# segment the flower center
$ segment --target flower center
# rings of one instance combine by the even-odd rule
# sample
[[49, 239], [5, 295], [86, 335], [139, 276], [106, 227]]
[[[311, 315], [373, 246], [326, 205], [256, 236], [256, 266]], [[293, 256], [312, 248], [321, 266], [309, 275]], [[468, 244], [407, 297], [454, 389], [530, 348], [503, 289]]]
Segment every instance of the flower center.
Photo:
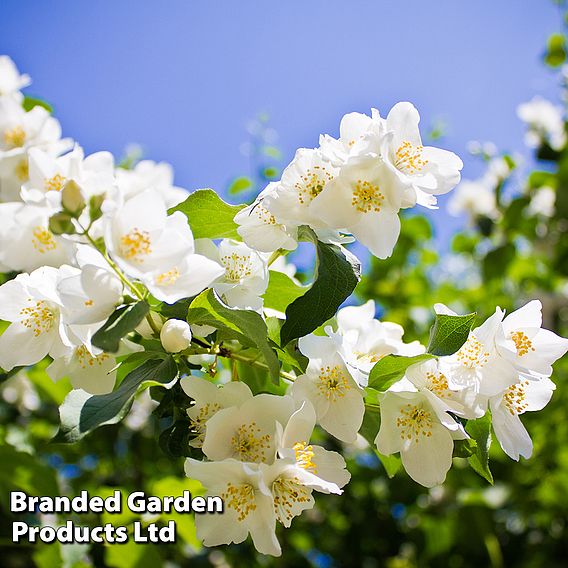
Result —
[[293, 508], [296, 505], [309, 502], [311, 497], [311, 490], [298, 482], [297, 478], [281, 478], [275, 480], [272, 485], [272, 490], [274, 501], [274, 511], [279, 522], [287, 527], [294, 516]]
[[260, 222], [266, 225], [276, 225], [277, 223], [275, 216], [267, 209], [260, 203], [256, 204], [251, 211], [257, 218]]
[[54, 312], [45, 301], [42, 300], [34, 302], [29, 297], [27, 302], [33, 302], [33, 303], [29, 306], [25, 307], [20, 310], [20, 315], [24, 316], [21, 322], [25, 327], [32, 330], [35, 337], [39, 337], [43, 333], [49, 332], [52, 328], [55, 322], [56, 317]]
[[40, 226], [36, 226], [32, 232], [32, 243], [35, 249], [39, 251], [42, 254], [47, 253], [46, 252], [55, 250], [57, 248], [57, 244], [52, 233], [47, 229]]
[[45, 180], [44, 182], [45, 192], [52, 191], [61, 191], [66, 181], [65, 177], [59, 174], [55, 174], [54, 176]]
[[344, 397], [346, 392], [351, 388], [348, 382], [348, 379], [343, 370], [338, 366], [332, 367], [328, 367], [322, 368], [320, 372], [318, 387], [320, 391], [328, 400], [335, 401], [340, 398]]
[[144, 258], [139, 258], [152, 253], [150, 236], [148, 232], [134, 228], [128, 233], [120, 238], [121, 248], [121, 253], [124, 258], [140, 263], [144, 262]]
[[293, 449], [295, 452], [295, 459], [299, 466], [315, 474], [317, 470], [316, 466], [313, 461], [315, 454], [311, 445], [307, 445], [305, 441], [294, 443]]
[[220, 495], [226, 505], [237, 512], [237, 520], [241, 521], [245, 520], [249, 513], [257, 508], [255, 500], [254, 488], [249, 484], [245, 484], [235, 485], [229, 482], [225, 491]]
[[23, 147], [25, 143], [26, 139], [26, 134], [21, 126], [16, 126], [11, 129], [6, 130], [4, 133], [4, 141], [7, 146], [13, 148]]
[[400, 411], [399, 416], [395, 422], [400, 431], [400, 435], [402, 439], [412, 440], [413, 438], [417, 444], [421, 437], [431, 437], [432, 433], [432, 427], [433, 423], [431, 413], [420, 406], [416, 405], [406, 404]]
[[104, 362], [109, 359], [109, 355], [105, 353], [101, 353], [100, 355], [96, 356], [91, 355], [91, 354], [85, 346], [81, 346], [76, 349], [75, 354], [77, 358], [79, 364], [83, 369], [90, 368], [97, 366], [101, 367]]
[[521, 331], [516, 331], [511, 334], [511, 338], [515, 345], [517, 351], [517, 355], [521, 357], [529, 353], [529, 351], [536, 351], [531, 341], [525, 333]]
[[503, 396], [504, 404], [512, 415], [516, 415], [524, 412], [528, 408], [528, 404], [526, 401], [526, 387], [528, 384], [528, 379], [513, 385], [508, 388]]
[[199, 409], [197, 416], [190, 419], [191, 428], [196, 431], [197, 436], [194, 441], [198, 441], [202, 445], [205, 435], [206, 422], [217, 412], [222, 408], [219, 403], [207, 403]]
[[226, 269], [225, 279], [229, 281], [234, 282], [239, 282], [242, 278], [246, 278], [252, 276], [252, 260], [250, 256], [244, 255], [240, 255], [234, 251], [232, 254], [221, 257], [221, 261]]
[[413, 175], [419, 172], [428, 164], [428, 160], [424, 160], [422, 157], [423, 153], [423, 145], [415, 146], [408, 141], [404, 141], [397, 150], [395, 156], [395, 164], [398, 169], [410, 175]]
[[367, 213], [372, 211], [376, 212], [380, 212], [384, 200], [384, 196], [381, 192], [378, 185], [373, 184], [368, 181], [359, 179], [353, 187], [352, 206], [359, 211], [363, 213]]
[[308, 168], [304, 174], [300, 176], [300, 180], [296, 182], [294, 186], [298, 193], [298, 200], [301, 205], [308, 204], [323, 191], [326, 184], [333, 179], [334, 176], [323, 166], [316, 165], [311, 168]]
[[158, 275], [155, 280], [156, 285], [165, 286], [171, 286], [175, 284], [180, 277], [180, 273], [177, 267], [176, 267], [171, 270]]
[[15, 175], [20, 181], [24, 182], [29, 179], [29, 167], [27, 159], [21, 159], [16, 165], [14, 171]]
[[448, 396], [449, 385], [446, 376], [442, 373], [437, 373], [427, 372], [426, 375], [426, 388], [441, 398], [444, 398]]
[[261, 430], [257, 425], [255, 421], [250, 423], [239, 426], [235, 435], [231, 439], [231, 444], [234, 454], [238, 455], [240, 461], [260, 463], [266, 460], [266, 450], [270, 447], [271, 437], [269, 434], [260, 435]]
[[484, 366], [488, 361], [490, 355], [489, 352], [485, 351], [483, 345], [474, 335], [470, 335], [468, 339], [457, 353], [457, 358], [460, 363], [469, 369], [473, 369]]

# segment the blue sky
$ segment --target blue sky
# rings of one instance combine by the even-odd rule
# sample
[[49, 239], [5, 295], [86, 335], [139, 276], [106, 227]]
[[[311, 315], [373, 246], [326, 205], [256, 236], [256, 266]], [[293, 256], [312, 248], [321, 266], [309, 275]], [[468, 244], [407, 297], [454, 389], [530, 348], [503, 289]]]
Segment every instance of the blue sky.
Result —
[[[66, 135], [76, 138], [89, 152], [107, 149], [120, 156], [127, 143], [141, 143], [148, 158], [170, 161], [175, 167], [177, 184], [187, 188], [212, 187], [223, 192], [232, 177], [249, 173], [249, 161], [238, 149], [247, 140], [246, 123], [261, 111], [268, 111], [286, 161], [299, 146], [315, 147], [320, 131], [336, 135], [342, 114], [377, 107], [385, 114], [397, 100], [410, 100], [419, 108], [425, 128], [438, 118], [448, 124], [447, 134], [441, 144], [464, 157], [464, 178], [479, 174], [479, 164], [465, 153], [468, 140], [491, 140], [503, 149], [522, 150], [523, 127], [516, 117], [515, 106], [537, 94], [555, 98], [557, 79], [542, 66], [540, 59], [547, 36], [561, 27], [561, 14], [551, 0], [445, 0], [400, 2], [381, 0], [221, 0], [213, 2], [187, 0], [79, 2], [60, 0], [3, 0], [0, 6], [0, 52], [8, 54], [35, 80], [29, 91], [53, 103]], [[462, 222], [436, 212], [439, 246], [443, 247], [451, 232]]]

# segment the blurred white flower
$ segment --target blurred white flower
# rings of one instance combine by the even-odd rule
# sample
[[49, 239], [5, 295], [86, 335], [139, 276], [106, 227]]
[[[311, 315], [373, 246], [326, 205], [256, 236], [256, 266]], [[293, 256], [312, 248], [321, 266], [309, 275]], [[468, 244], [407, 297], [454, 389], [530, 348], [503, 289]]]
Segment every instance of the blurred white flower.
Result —
[[564, 122], [564, 112], [562, 107], [554, 104], [547, 100], [539, 96], [535, 96], [531, 101], [522, 104], [518, 106], [517, 111], [518, 117], [528, 125], [528, 131], [525, 137], [526, 144], [530, 147], [536, 147], [546, 141], [552, 149], [560, 150], [566, 145], [566, 136]]

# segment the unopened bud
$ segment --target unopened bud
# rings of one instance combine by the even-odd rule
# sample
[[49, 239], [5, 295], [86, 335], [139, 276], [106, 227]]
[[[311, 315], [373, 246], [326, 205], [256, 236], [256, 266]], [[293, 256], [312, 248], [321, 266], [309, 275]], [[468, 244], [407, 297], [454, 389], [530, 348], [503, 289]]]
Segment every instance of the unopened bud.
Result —
[[85, 207], [86, 203], [79, 186], [74, 180], [69, 180], [62, 189], [61, 200], [62, 205], [66, 212], [75, 217], [79, 216]]
[[182, 351], [190, 346], [192, 336], [190, 327], [188, 323], [182, 320], [174, 319], [170, 319], [164, 323], [160, 333], [160, 337], [162, 345], [167, 352], [176, 353]]

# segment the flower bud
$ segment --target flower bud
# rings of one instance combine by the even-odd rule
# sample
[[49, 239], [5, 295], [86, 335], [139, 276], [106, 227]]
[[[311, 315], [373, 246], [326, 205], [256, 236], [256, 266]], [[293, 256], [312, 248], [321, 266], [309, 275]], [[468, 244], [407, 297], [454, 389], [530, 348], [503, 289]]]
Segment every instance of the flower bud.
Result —
[[65, 211], [74, 217], [78, 217], [86, 206], [86, 203], [79, 186], [74, 180], [70, 180], [65, 185], [61, 193], [61, 202]]
[[192, 336], [189, 324], [183, 320], [171, 319], [164, 323], [160, 333], [160, 337], [162, 345], [167, 352], [177, 353], [187, 348], [191, 343]]

